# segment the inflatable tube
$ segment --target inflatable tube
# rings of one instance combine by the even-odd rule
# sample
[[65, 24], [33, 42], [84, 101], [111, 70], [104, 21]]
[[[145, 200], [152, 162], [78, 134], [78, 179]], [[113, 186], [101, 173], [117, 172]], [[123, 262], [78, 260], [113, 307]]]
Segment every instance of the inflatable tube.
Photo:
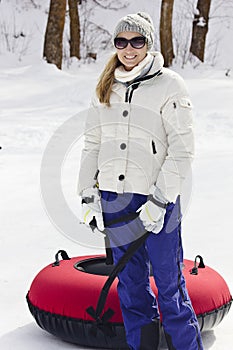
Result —
[[[27, 296], [28, 306], [38, 325], [45, 330], [65, 341], [85, 346], [109, 349], [127, 349], [123, 323], [117, 292], [117, 279], [113, 282], [107, 298], [103, 317], [96, 320], [86, 311], [91, 306], [96, 307], [100, 293], [105, 282], [113, 267], [105, 264], [105, 256], [84, 256], [69, 258], [67, 254], [63, 254], [63, 260], [49, 265], [39, 272], [33, 281]], [[232, 302], [232, 298], [226, 282], [216, 271], [204, 265], [201, 256], [201, 260], [198, 269], [195, 258], [195, 264], [189, 260], [184, 260], [184, 267], [183, 271], [186, 281], [188, 291], [202, 331], [211, 329], [219, 324], [228, 313]], [[151, 276], [151, 285], [156, 296], [157, 288]], [[109, 309], [113, 310], [115, 314], [108, 313]]]

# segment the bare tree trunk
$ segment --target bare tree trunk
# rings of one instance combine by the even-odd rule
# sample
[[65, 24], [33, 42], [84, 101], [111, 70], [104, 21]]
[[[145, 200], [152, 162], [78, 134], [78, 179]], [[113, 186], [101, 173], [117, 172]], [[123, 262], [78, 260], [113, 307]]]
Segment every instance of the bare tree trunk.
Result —
[[80, 23], [78, 9], [78, 1], [76, 0], [68, 0], [69, 7], [70, 25], [70, 57], [76, 57], [80, 60]]
[[63, 38], [63, 33], [65, 21], [66, 5], [66, 0], [50, 0], [50, 7], [48, 19], [45, 36], [44, 46], [44, 50], [43, 55], [46, 59], [48, 63], [52, 63], [56, 65], [60, 70], [62, 66], [62, 56], [63, 44], [62, 46]]
[[190, 52], [203, 62], [204, 62], [204, 57], [205, 47], [206, 37], [208, 30], [209, 14], [211, 2], [211, 0], [198, 0], [197, 7], [197, 9], [198, 13], [194, 15], [192, 34], [192, 38], [191, 43]]
[[161, 7], [160, 28], [160, 38], [161, 52], [164, 58], [164, 66], [167, 67], [171, 66], [174, 56], [173, 46], [172, 33], [172, 22], [173, 8], [174, 0], [162, 0]]

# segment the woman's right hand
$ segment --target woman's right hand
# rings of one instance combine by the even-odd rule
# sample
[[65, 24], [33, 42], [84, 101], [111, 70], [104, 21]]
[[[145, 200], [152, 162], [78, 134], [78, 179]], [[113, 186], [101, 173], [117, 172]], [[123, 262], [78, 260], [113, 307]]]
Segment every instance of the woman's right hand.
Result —
[[93, 221], [95, 218], [97, 229], [100, 231], [104, 231], [104, 224], [103, 220], [101, 203], [99, 190], [95, 187], [96, 188], [90, 188], [83, 190], [81, 197], [82, 197], [82, 222], [89, 226]]

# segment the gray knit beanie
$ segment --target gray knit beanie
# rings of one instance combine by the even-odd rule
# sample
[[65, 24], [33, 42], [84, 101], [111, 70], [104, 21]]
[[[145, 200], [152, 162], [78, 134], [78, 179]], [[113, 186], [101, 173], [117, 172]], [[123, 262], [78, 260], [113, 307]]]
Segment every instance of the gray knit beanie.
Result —
[[148, 51], [149, 50], [153, 47], [154, 39], [154, 28], [152, 20], [149, 14], [148, 14], [144, 12], [139, 12], [135, 14], [130, 14], [120, 19], [116, 26], [116, 27], [113, 34], [113, 39], [121, 32], [127, 31], [133, 32], [137, 32], [144, 36], [146, 39], [148, 47]]

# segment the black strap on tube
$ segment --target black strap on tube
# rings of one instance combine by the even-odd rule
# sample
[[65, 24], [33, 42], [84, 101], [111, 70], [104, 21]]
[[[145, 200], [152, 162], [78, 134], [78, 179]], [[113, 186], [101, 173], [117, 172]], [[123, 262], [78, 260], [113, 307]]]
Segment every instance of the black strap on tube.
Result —
[[[110, 288], [112, 284], [117, 276], [123, 269], [139, 247], [144, 243], [148, 236], [149, 236], [150, 232], [145, 231], [139, 238], [131, 243], [129, 247], [124, 254], [120, 259], [113, 269], [105, 283], [102, 289], [98, 300], [96, 309], [92, 306], [88, 307], [86, 310], [89, 315], [96, 320], [97, 324], [100, 325], [104, 322], [105, 323], [113, 316], [114, 312], [110, 307], [102, 316], [102, 314]], [[105, 227], [124, 221], [132, 220], [137, 217], [138, 217], [139, 213], [130, 213], [118, 218], [113, 220], [106, 223]], [[104, 330], [103, 326], [101, 329]], [[108, 258], [106, 256], [106, 261]]]

